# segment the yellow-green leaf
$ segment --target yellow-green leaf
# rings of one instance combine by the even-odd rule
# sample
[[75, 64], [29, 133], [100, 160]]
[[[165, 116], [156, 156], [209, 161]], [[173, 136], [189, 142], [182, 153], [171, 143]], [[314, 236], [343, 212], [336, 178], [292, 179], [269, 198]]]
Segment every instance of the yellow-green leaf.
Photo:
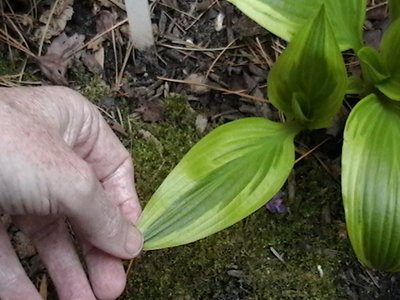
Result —
[[335, 34], [342, 51], [350, 49], [358, 50], [362, 45], [362, 28], [365, 18], [366, 0], [227, 0], [236, 6], [248, 16], [265, 28], [273, 33], [286, 40], [290, 41], [295, 34], [310, 18], [316, 14], [321, 4], [325, 3], [328, 10], [327, 13], [329, 18], [333, 25]]
[[363, 40], [362, 36], [366, 10], [366, 0], [325, 0], [325, 3], [328, 17], [331, 22], [339, 45], [341, 50], [345, 50], [352, 49], [356, 51], [361, 48], [363, 44]]
[[360, 59], [362, 71], [364, 79], [368, 84], [373, 86], [382, 82], [390, 77], [389, 71], [386, 68], [382, 61], [381, 56], [378, 51], [371, 47], [362, 47], [357, 53], [358, 58]]
[[329, 21], [325, 16], [325, 10], [323, 5], [315, 17], [300, 30], [272, 68], [268, 78], [268, 95], [271, 103], [286, 114], [289, 118], [294, 119], [309, 129], [316, 129], [330, 126], [333, 118], [341, 106], [347, 85], [347, 76], [344, 62]]
[[358, 103], [352, 111], [346, 124], [342, 158], [342, 191], [348, 231], [351, 242], [355, 252], [360, 261], [370, 267], [391, 272], [400, 271], [400, 150], [400, 103], [386, 99], [379, 99], [376, 95], [371, 94]]
[[398, 0], [389, 0], [389, 4], [388, 2], [389, 8], [389, 14], [391, 22], [393, 22], [398, 18], [400, 17], [400, 1]]
[[363, 80], [359, 77], [354, 76], [350, 76], [349, 78], [348, 76], [348, 84], [346, 90], [346, 94], [355, 94], [359, 95], [363, 93], [365, 89], [365, 84]]
[[385, 33], [383, 36], [381, 43], [381, 60], [383, 65], [389, 72], [390, 76], [387, 80], [383, 81], [376, 85], [380, 91], [384, 93], [388, 97], [394, 100], [400, 101], [400, 19], [396, 19]]
[[267, 202], [283, 185], [294, 164], [294, 146], [293, 139], [298, 130], [294, 127], [260, 118], [248, 118], [226, 124], [218, 128], [204, 138], [191, 149], [165, 180], [155, 193], [146, 206], [137, 225], [145, 237], [144, 249], [149, 250], [176, 246], [192, 242], [217, 232], [237, 222], [250, 214]]

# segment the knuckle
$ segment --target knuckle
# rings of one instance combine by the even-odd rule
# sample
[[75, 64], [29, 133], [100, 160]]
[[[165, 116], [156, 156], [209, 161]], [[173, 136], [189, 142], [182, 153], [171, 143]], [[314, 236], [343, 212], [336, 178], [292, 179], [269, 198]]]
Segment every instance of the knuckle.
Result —
[[122, 221], [118, 214], [117, 208], [113, 208], [115, 209], [109, 209], [107, 213], [106, 224], [104, 224], [104, 233], [107, 238], [112, 239], [116, 237], [121, 233]]
[[79, 171], [75, 181], [74, 188], [77, 195], [82, 199], [88, 199], [93, 197], [96, 193], [99, 187], [99, 182], [96, 177], [93, 170], [88, 166], [83, 166], [80, 171]]

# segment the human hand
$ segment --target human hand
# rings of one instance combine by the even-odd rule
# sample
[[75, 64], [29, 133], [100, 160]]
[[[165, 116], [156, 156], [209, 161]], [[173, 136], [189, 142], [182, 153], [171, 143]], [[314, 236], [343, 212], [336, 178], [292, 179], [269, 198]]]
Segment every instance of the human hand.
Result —
[[[143, 242], [141, 234], [131, 223], [135, 223], [141, 211], [133, 183], [133, 169], [130, 155], [121, 144], [93, 105], [76, 92], [64, 87], [40, 87], [36, 88], [0, 88], [0, 213], [12, 215], [14, 223], [31, 238], [49, 273], [57, 290], [60, 299], [113, 299], [119, 296], [125, 286], [126, 277], [120, 258], [132, 258], [140, 252]], [[4, 227], [0, 223], [0, 299], [42, 299], [25, 273], [12, 247]], [[87, 267], [88, 279], [80, 262], [65, 222], [65, 217], [71, 225], [82, 248]]]

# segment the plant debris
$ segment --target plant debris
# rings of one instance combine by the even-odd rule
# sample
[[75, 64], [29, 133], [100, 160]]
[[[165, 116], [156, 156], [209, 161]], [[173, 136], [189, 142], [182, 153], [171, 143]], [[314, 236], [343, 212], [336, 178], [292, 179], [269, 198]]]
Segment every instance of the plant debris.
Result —
[[39, 67], [45, 77], [55, 84], [68, 86], [68, 82], [65, 77], [66, 72], [73, 54], [79, 47], [83, 45], [84, 37], [85, 36], [81, 35], [75, 34], [69, 37], [64, 33], [53, 40], [47, 51], [46, 55], [37, 57], [36, 59]]
[[289, 209], [284, 205], [284, 199], [283, 201], [284, 193], [282, 192], [278, 192], [273, 198], [266, 203], [266, 207], [270, 212], [274, 213], [285, 214], [289, 213]]

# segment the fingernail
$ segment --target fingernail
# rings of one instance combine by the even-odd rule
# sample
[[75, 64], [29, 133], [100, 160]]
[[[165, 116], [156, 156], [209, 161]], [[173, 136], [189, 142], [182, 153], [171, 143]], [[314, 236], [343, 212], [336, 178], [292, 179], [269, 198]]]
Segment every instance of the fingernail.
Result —
[[132, 224], [128, 233], [127, 238], [126, 245], [126, 249], [130, 257], [136, 257], [141, 251], [143, 246], [143, 242], [144, 242], [142, 233], [134, 226]]

